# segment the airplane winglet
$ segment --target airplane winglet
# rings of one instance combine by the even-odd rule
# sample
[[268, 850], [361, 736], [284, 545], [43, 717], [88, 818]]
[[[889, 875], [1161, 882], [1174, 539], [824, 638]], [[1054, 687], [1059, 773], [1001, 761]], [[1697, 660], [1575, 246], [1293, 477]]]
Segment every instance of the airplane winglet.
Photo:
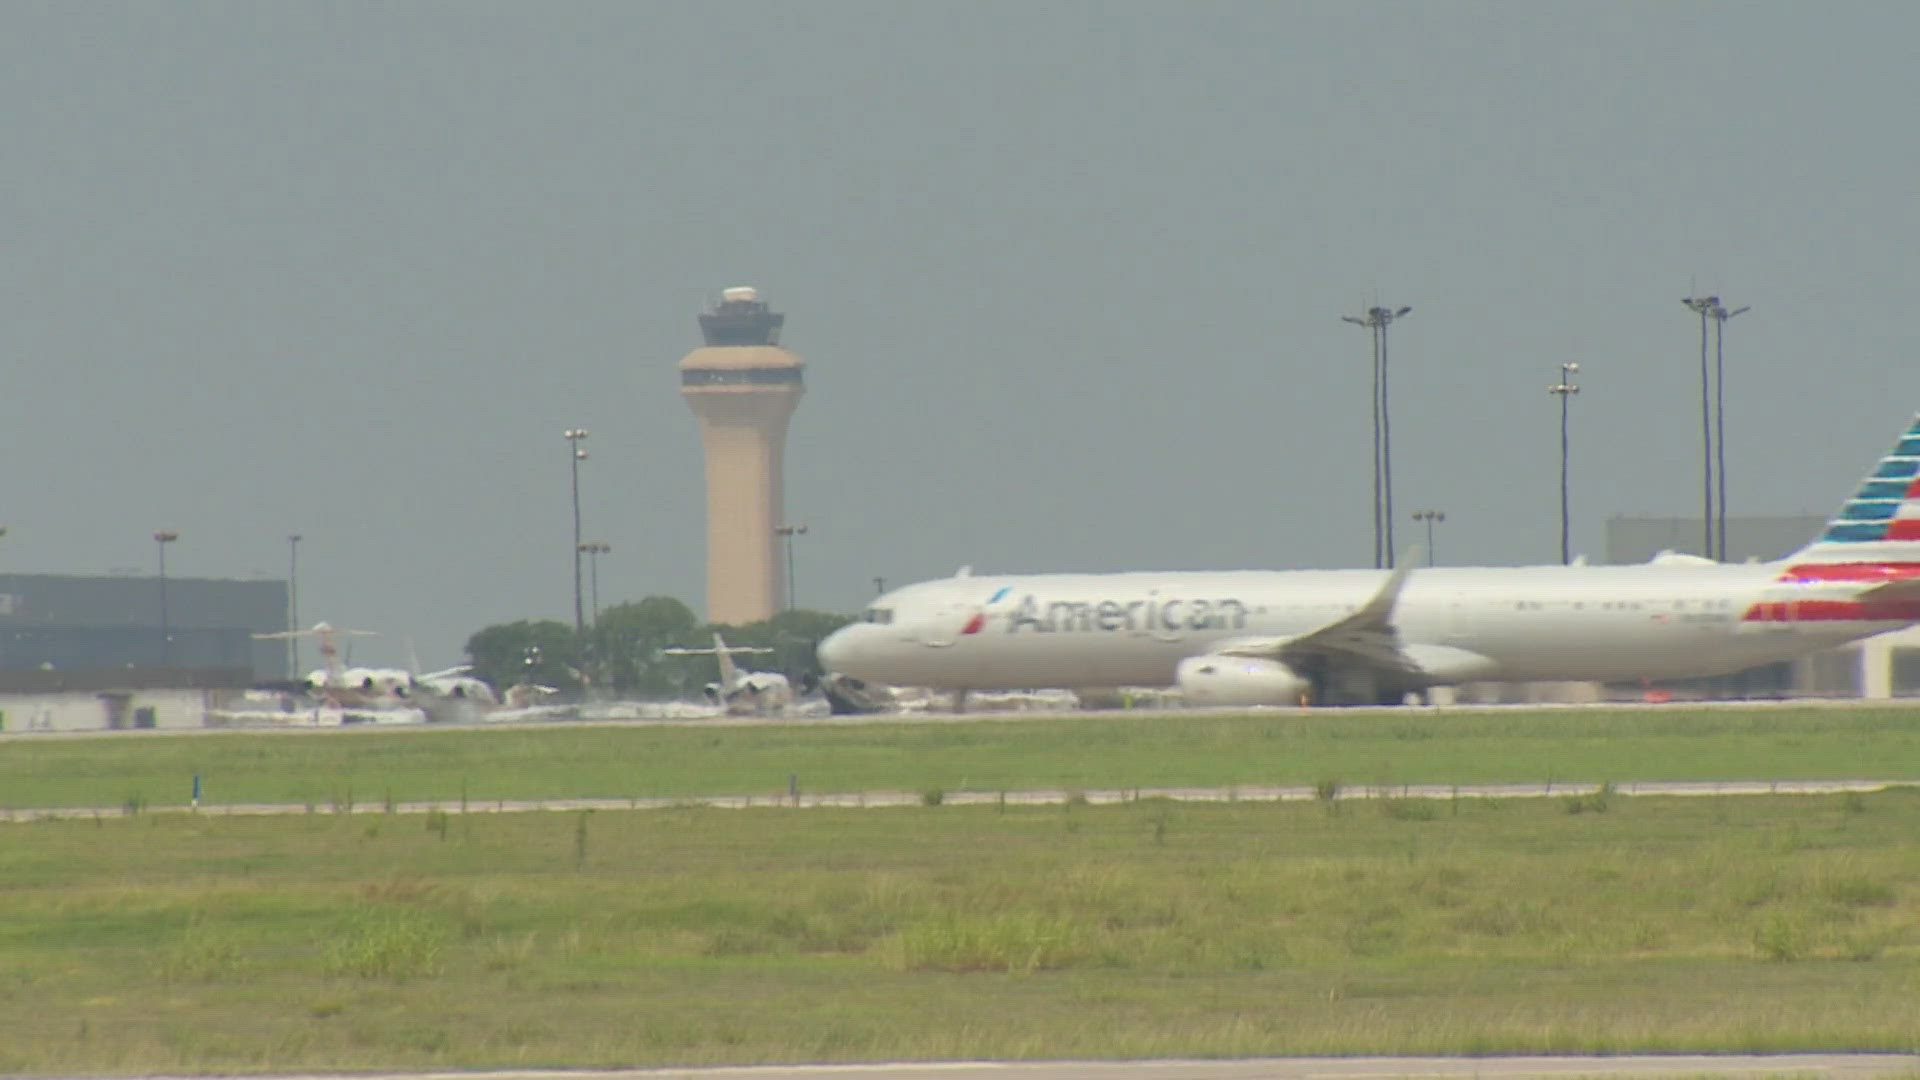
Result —
[[1422, 549], [1417, 543], [1406, 550], [1379, 591], [1356, 613], [1355, 617], [1365, 616], [1371, 619], [1386, 620], [1391, 614], [1406, 581], [1421, 559]]
[[1907, 578], [1886, 582], [1865, 590], [1853, 598], [1864, 603], [1887, 603], [1920, 600], [1920, 578]]

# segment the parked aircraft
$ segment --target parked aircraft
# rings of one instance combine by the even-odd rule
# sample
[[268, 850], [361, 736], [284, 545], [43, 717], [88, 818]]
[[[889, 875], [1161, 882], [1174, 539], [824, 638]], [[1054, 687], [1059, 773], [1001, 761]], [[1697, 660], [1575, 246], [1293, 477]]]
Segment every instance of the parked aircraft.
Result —
[[1916, 419], [1816, 541], [1779, 561], [1731, 565], [1695, 558], [1667, 558], [1640, 565], [1414, 569], [1410, 558], [1395, 570], [1180, 572], [957, 577], [898, 588], [877, 599], [861, 621], [834, 632], [818, 649], [827, 670], [875, 682], [959, 691], [1016, 687], [1177, 686], [1189, 703], [1205, 705], [1391, 704], [1430, 687], [1482, 680], [1664, 680], [1717, 675], [1806, 654], [1920, 621], [1920, 419]]
[[775, 715], [784, 713], [794, 700], [790, 680], [782, 673], [741, 671], [732, 660], [733, 653], [771, 653], [774, 649], [762, 647], [731, 647], [726, 645], [719, 633], [714, 633], [712, 648], [669, 648], [660, 650], [663, 655], [714, 655], [718, 658], [720, 681], [706, 684], [704, 694], [710, 703], [720, 706], [730, 715]]
[[443, 702], [470, 701], [487, 707], [498, 703], [490, 685], [467, 674], [470, 668], [465, 665], [420, 675], [415, 669], [348, 667], [342, 662], [338, 644], [339, 636], [376, 636], [375, 632], [334, 627], [322, 621], [310, 629], [251, 635], [258, 640], [282, 640], [298, 637], [317, 637], [323, 666], [308, 673], [300, 683], [307, 693], [339, 708], [375, 709], [432, 706]]

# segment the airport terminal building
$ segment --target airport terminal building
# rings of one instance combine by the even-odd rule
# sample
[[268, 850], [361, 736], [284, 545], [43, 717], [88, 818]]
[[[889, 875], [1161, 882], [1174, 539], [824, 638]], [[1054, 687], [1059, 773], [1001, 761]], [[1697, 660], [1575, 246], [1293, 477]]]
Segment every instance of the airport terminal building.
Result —
[[0, 574], [0, 690], [51, 689], [105, 684], [190, 687], [237, 686], [288, 677], [288, 652], [285, 641], [256, 641], [251, 635], [287, 629], [289, 593], [287, 581], [36, 574]]

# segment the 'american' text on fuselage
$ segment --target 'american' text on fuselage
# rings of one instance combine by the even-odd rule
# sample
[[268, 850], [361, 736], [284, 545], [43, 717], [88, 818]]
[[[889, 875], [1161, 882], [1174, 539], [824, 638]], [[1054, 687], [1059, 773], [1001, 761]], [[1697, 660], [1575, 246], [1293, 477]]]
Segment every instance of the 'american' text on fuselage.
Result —
[[1115, 600], [1087, 601], [1054, 601], [1043, 603], [1029, 593], [1009, 615], [1008, 632], [1013, 634], [1024, 628], [1039, 632], [1111, 632], [1141, 630], [1239, 630], [1246, 626], [1247, 607], [1240, 599], [1145, 599], [1122, 602]]

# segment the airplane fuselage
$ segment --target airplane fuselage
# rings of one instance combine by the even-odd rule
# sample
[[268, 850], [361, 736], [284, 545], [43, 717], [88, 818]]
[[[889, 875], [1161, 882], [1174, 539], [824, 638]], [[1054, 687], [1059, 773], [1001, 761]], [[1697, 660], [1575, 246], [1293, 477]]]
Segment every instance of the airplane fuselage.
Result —
[[[1238, 639], [1274, 639], [1306, 634], [1355, 613], [1383, 588], [1387, 570], [1330, 570], [1066, 574], [953, 578], [905, 587], [877, 600], [865, 620], [839, 631], [821, 650], [830, 669], [871, 681], [941, 688], [1162, 686], [1172, 684], [1181, 660], [1226, 648]], [[1425, 666], [1407, 688], [1472, 680], [1652, 680], [1714, 675], [1799, 655], [1904, 625], [1916, 615], [1905, 608], [1832, 607], [1818, 584], [1782, 579], [1786, 563], [1421, 569], [1411, 572], [1392, 609], [1398, 640]]]
[[962, 576], [909, 586], [877, 599], [860, 622], [840, 629], [820, 645], [820, 658], [829, 671], [863, 680], [953, 690], [1177, 685], [1189, 701], [1228, 705], [1395, 702], [1409, 691], [1476, 680], [1638, 681], [1711, 676], [1797, 656], [1920, 621], [1920, 418], [1914, 420], [1816, 540], [1776, 563], [1727, 565], [1670, 552], [1640, 565], [1420, 568], [1411, 560], [1395, 570], [1266, 571]]

